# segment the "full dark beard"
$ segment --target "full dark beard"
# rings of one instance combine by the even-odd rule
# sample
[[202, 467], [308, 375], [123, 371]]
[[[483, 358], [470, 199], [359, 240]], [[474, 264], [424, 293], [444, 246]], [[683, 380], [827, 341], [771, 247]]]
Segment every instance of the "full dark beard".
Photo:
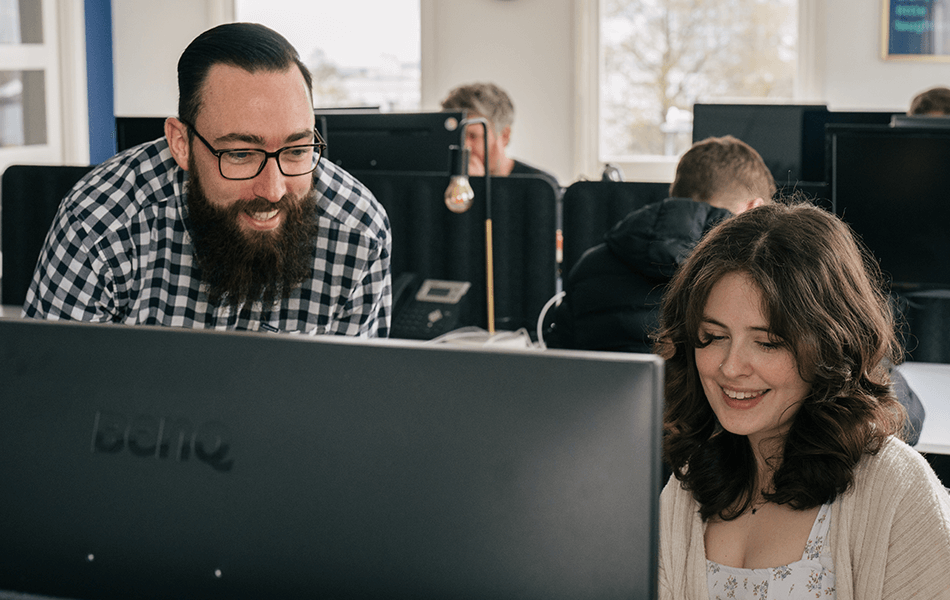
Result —
[[[304, 197], [285, 196], [276, 204], [261, 198], [237, 201], [225, 208], [219, 208], [211, 204], [205, 195], [194, 164], [186, 187], [190, 227], [196, 264], [200, 267], [202, 279], [208, 286], [208, 301], [214, 305], [228, 303], [234, 310], [260, 300], [265, 307], [273, 307], [279, 300], [284, 299], [308, 277], [312, 276], [314, 243], [318, 230], [316, 214], [316, 192], [312, 187]], [[240, 228], [238, 220], [243, 211], [266, 212], [277, 208], [283, 212], [283, 221], [275, 231], [255, 231]]]

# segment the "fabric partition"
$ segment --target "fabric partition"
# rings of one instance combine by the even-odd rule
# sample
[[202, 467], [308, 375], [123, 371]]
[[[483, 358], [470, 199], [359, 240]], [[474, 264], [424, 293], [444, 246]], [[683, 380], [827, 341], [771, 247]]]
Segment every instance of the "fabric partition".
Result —
[[[462, 324], [487, 328], [485, 233], [485, 186], [483, 177], [470, 177], [475, 196], [473, 207], [462, 215], [450, 212], [442, 199], [450, 177], [441, 173], [386, 172], [353, 171], [354, 175], [370, 189], [386, 209], [390, 219], [393, 235], [392, 269], [394, 278], [403, 273], [414, 273], [423, 278], [469, 281], [472, 311]], [[540, 310], [557, 290], [556, 244], [557, 212], [560, 190], [543, 177], [525, 175], [491, 178], [495, 307], [495, 321], [497, 330], [516, 330], [522, 328], [534, 333]]]
[[[449, 175], [441, 173], [383, 172], [352, 172], [374, 193], [389, 214], [393, 232], [392, 277], [411, 272], [423, 278], [470, 281], [472, 313], [463, 324], [487, 327], [485, 256], [485, 230], [484, 177], [470, 178], [476, 197], [472, 208], [464, 214], [451, 213], [442, 201]], [[514, 330], [524, 327], [533, 332], [542, 307], [557, 290], [556, 242], [557, 212], [560, 190], [545, 178], [525, 175], [491, 179], [492, 200], [496, 327], [500, 330]], [[14, 166], [9, 167], [2, 176], [0, 246], [3, 252], [2, 305], [22, 305], [35, 268], [36, 261], [61, 199], [93, 166]]]
[[661, 201], [668, 197], [669, 183], [596, 181], [578, 181], [569, 186], [565, 191], [563, 197], [563, 252], [562, 273], [565, 278], [584, 252], [590, 248], [603, 242], [604, 235], [619, 221], [630, 212], [651, 203]]
[[0, 282], [0, 304], [16, 306], [23, 304], [44, 241], [62, 198], [93, 166], [60, 166], [12, 165], [4, 171], [0, 188], [0, 248], [2, 252], [2, 278]]

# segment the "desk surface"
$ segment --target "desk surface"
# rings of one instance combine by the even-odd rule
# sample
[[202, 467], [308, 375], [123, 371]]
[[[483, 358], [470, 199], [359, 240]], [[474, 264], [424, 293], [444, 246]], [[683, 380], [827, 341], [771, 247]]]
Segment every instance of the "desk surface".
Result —
[[18, 306], [6, 305], [0, 305], [0, 318], [15, 318], [20, 317], [22, 311], [22, 307]]
[[915, 447], [920, 452], [927, 453], [950, 454], [950, 364], [906, 362], [898, 367], [912, 389], [918, 396], [926, 412], [923, 426], [918, 443]]

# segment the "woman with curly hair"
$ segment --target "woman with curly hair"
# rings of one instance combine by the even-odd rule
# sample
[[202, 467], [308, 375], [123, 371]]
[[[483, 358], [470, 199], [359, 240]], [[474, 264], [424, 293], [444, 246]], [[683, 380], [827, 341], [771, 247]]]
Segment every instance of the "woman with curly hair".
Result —
[[900, 439], [905, 412], [894, 395], [886, 366], [900, 362], [900, 348], [877, 266], [856, 243], [848, 227], [830, 213], [811, 205], [775, 203], [745, 212], [721, 223], [702, 240], [678, 271], [664, 297], [657, 350], [666, 360], [665, 456], [674, 472], [661, 497], [660, 587], [662, 599], [769, 598], [831, 598], [868, 600], [898, 598], [950, 598], [950, 497], [924, 459]]

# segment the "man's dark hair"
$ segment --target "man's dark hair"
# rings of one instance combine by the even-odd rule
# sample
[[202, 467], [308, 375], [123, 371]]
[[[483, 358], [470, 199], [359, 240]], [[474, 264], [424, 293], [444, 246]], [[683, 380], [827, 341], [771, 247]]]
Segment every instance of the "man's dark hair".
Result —
[[298, 53], [288, 40], [275, 31], [257, 23], [227, 23], [201, 33], [185, 50], [178, 61], [179, 110], [179, 120], [194, 124], [200, 108], [202, 88], [210, 70], [214, 65], [223, 64], [239, 68], [251, 73], [259, 71], [283, 71], [296, 65], [304, 78], [308, 91], [312, 95], [312, 77], [309, 70], [300, 59]]

